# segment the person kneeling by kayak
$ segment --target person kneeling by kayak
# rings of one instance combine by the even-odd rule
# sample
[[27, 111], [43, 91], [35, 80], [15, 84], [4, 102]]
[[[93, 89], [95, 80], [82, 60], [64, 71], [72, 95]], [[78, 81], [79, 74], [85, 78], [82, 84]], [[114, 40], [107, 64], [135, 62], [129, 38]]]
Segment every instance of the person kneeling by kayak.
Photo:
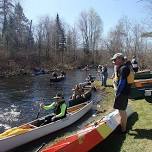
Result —
[[41, 105], [41, 108], [45, 110], [49, 110], [54, 109], [54, 113], [48, 118], [47, 118], [46, 122], [48, 123], [49, 122], [58, 120], [63, 118], [66, 117], [67, 111], [67, 105], [62, 94], [61, 93], [57, 93], [55, 97], [52, 98], [56, 99], [56, 101], [49, 105]]

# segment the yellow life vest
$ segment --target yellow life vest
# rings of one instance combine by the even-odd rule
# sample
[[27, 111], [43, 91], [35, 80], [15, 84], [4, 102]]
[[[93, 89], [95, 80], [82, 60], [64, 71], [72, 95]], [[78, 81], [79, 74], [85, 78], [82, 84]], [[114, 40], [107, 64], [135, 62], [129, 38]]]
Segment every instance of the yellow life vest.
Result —
[[134, 82], [135, 75], [133, 70], [131, 66], [129, 66], [130, 72], [127, 78], [127, 79], [128, 84], [133, 84]]
[[[129, 68], [130, 72], [128, 76], [127, 77], [127, 83], [130, 85], [134, 83], [135, 74], [134, 71], [131, 66], [126, 66]], [[115, 74], [114, 80], [117, 81], [119, 80], [119, 78], [118, 74]]]

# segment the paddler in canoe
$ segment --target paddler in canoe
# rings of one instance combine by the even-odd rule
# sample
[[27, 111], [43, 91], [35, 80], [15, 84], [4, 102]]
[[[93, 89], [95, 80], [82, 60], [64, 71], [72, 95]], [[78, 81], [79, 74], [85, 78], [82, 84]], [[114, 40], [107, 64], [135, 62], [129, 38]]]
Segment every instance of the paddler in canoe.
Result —
[[58, 75], [55, 71], [52, 73], [52, 77], [55, 79], [57, 79]]
[[87, 82], [91, 84], [92, 83], [94, 82], [94, 78], [90, 73], [86, 79]]
[[55, 97], [52, 97], [57, 101], [55, 101], [49, 105], [45, 105], [41, 104], [41, 108], [45, 110], [50, 110], [54, 109], [54, 113], [52, 113], [50, 117], [45, 120], [45, 123], [49, 123], [49, 122], [58, 120], [63, 118], [66, 117], [67, 111], [67, 105], [62, 94], [61, 93], [57, 93]]
[[73, 90], [72, 88], [73, 93], [71, 99], [74, 100], [78, 98], [83, 97], [84, 91], [83, 86], [82, 88], [81, 84], [77, 84]]

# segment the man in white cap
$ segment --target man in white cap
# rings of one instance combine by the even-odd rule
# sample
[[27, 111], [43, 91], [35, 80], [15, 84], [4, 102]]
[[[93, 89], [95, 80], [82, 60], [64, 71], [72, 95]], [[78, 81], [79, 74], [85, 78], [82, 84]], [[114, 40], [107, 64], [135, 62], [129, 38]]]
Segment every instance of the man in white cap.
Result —
[[114, 109], [118, 109], [119, 110], [120, 118], [121, 129], [122, 133], [126, 133], [127, 117], [126, 109], [128, 104], [128, 97], [130, 89], [130, 86], [127, 81], [127, 77], [128, 77], [130, 73], [130, 69], [125, 65], [125, 61], [124, 57], [122, 53], [116, 53], [111, 59], [114, 64], [117, 68], [116, 74], [117, 76], [117, 84], [116, 95], [114, 105]]

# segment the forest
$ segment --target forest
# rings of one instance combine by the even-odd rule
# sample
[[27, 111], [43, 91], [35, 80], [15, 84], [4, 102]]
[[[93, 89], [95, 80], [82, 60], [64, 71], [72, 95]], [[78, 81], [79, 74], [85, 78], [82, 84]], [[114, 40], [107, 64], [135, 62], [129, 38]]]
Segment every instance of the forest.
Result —
[[[108, 66], [112, 66], [110, 59], [114, 53], [118, 52], [122, 52], [131, 60], [132, 56], [136, 55], [141, 70], [151, 68], [152, 64], [152, 49], [150, 21], [143, 23], [134, 22], [130, 20], [127, 16], [122, 16], [114, 27], [105, 35], [104, 32], [104, 24], [102, 20], [102, 16], [99, 16], [95, 9], [92, 8], [86, 11], [81, 11], [76, 22], [73, 26], [65, 22], [60, 16], [64, 16], [64, 14], [57, 14], [54, 17], [50, 16], [45, 16], [41, 17], [36, 25], [33, 25], [33, 21], [29, 18], [27, 18], [21, 3], [19, 2], [15, 2], [12, 0], [0, 0], [0, 76], [15, 75], [25, 73], [30, 73], [32, 69], [36, 67], [40, 67], [46, 69], [50, 71], [57, 68], [70, 69], [81, 67], [88, 65], [93, 66], [108, 64]], [[149, 10], [152, 5], [152, 3], [149, 3]]]

